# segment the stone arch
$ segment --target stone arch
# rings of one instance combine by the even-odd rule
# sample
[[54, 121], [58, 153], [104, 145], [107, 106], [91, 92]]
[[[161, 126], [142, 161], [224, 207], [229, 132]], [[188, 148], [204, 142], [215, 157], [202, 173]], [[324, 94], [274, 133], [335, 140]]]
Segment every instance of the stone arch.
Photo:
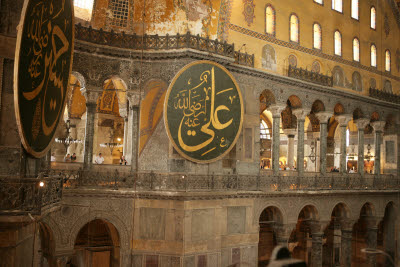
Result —
[[369, 83], [370, 88], [372, 89], [376, 89], [376, 82], [375, 78], [370, 78]]
[[55, 248], [56, 250], [61, 247], [66, 243], [67, 238], [63, 232], [61, 230], [58, 223], [51, 217], [50, 216], [46, 216], [46, 217], [42, 219], [42, 222], [46, 224], [52, 231], [54, 239], [55, 244]]
[[361, 109], [360, 108], [356, 108], [353, 112], [353, 119], [356, 120], [364, 117], [364, 115]]
[[105, 85], [107, 81], [111, 80], [112, 83], [115, 91], [116, 91], [116, 96], [118, 100], [118, 104], [121, 116], [126, 116], [127, 110], [127, 93], [128, 87], [125, 81], [117, 75], [111, 75], [107, 77], [109, 78], [104, 79], [103, 82], [103, 91]]
[[295, 95], [291, 95], [288, 99], [288, 103], [292, 109], [302, 108], [302, 103], [301, 99], [297, 96]]
[[319, 220], [319, 213], [315, 205], [309, 204], [305, 204], [300, 210], [298, 217], [298, 218], [305, 219]]
[[337, 103], [334, 107], [334, 115], [340, 115], [345, 113], [345, 109], [343, 105], [341, 103]]
[[374, 111], [371, 115], [370, 120], [371, 118], [371, 122], [378, 121], [380, 120], [380, 114], [376, 111]]
[[79, 82], [79, 83], [81, 87], [82, 88], [86, 88], [86, 80], [84, 76], [79, 72], [75, 71], [72, 71], [71, 74], [72, 75], [76, 77]]
[[262, 64], [262, 68], [274, 71], [276, 71], [277, 67], [277, 55], [275, 50], [271, 45], [267, 44], [263, 46], [262, 51], [262, 58], [261, 60]]
[[320, 112], [325, 111], [325, 106], [323, 102], [320, 100], [318, 99], [314, 101], [312, 105], [311, 110], [313, 113], [317, 113]]
[[263, 202], [259, 204], [255, 210], [254, 215], [253, 222], [257, 224], [260, 217], [263, 211], [269, 207], [275, 207], [282, 215], [282, 224], [286, 224], [288, 221], [287, 215], [285, 211], [285, 207], [280, 204], [280, 203], [273, 201], [266, 201], [268, 202]]
[[258, 261], [263, 262], [268, 261], [271, 257], [272, 252], [274, 247], [279, 244], [278, 237], [278, 233], [281, 228], [283, 220], [283, 216], [281, 210], [275, 206], [267, 206], [261, 213], [258, 220], [259, 224], [259, 232], [258, 255]]
[[262, 91], [259, 97], [260, 107], [260, 114], [271, 105], [276, 103], [276, 101], [275, 96], [271, 90], [266, 89]]
[[82, 227], [88, 223], [96, 219], [101, 219], [106, 221], [110, 223], [115, 227], [119, 234], [121, 250], [129, 248], [129, 233], [124, 222], [122, 222], [120, 218], [107, 212], [91, 212], [79, 217], [72, 226], [69, 232], [68, 245], [70, 249], [74, 248], [75, 241], [78, 234]]
[[41, 254], [40, 257], [40, 262], [44, 259], [46, 259], [48, 263], [49, 266], [54, 266], [55, 264], [56, 259], [54, 258], [55, 248], [55, 244], [54, 235], [52, 230], [47, 223], [43, 222], [39, 222], [38, 224], [38, 228], [40, 245], [40, 249], [39, 253]]
[[366, 202], [366, 204], [365, 202], [361, 208], [360, 212], [360, 216], [375, 216], [375, 214], [376, 214], [374, 205], [370, 202]]
[[343, 202], [338, 202], [334, 207], [332, 211], [332, 217], [344, 219], [345, 217], [346, 219], [351, 218], [350, 210], [348, 206]]

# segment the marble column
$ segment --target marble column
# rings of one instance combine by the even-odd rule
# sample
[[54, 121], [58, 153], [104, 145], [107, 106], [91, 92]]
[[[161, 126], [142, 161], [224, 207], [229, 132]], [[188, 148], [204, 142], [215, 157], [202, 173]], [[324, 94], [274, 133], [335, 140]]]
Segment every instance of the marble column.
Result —
[[375, 140], [374, 138], [375, 146], [375, 153], [374, 170], [374, 174], [378, 174], [378, 176], [381, 172], [381, 148], [382, 136], [385, 124], [385, 122], [383, 121], [374, 121], [376, 122], [372, 122], [371, 125], [374, 129], [375, 133]]
[[279, 162], [280, 140], [280, 123], [281, 113], [286, 107], [287, 106], [283, 105], [274, 104], [269, 107], [268, 110], [271, 111], [273, 117], [272, 132], [272, 167], [274, 175], [278, 175], [279, 171]]
[[312, 242], [311, 261], [311, 266], [314, 267], [322, 267], [322, 239], [323, 233], [321, 232], [314, 232], [316, 233], [312, 233]]
[[[376, 249], [377, 245], [377, 234], [378, 228], [375, 226], [368, 226], [366, 232], [366, 244], [367, 248], [369, 248]], [[375, 265], [376, 267], [376, 254], [367, 254], [367, 260], [368, 266], [374, 267]]]
[[352, 114], [341, 114], [343, 115], [335, 116], [335, 119], [339, 122], [340, 138], [340, 168], [339, 168], [341, 173], [345, 173], [347, 172], [346, 155], [347, 155], [346, 150], [346, 130], [348, 123], [352, 118]]
[[297, 132], [298, 130], [297, 137], [297, 170], [299, 175], [303, 175], [304, 171], [304, 123], [308, 112], [307, 112], [303, 109], [293, 109], [292, 114], [296, 116], [297, 120]]
[[296, 132], [296, 129], [292, 128], [294, 129], [285, 129], [284, 132], [286, 136], [287, 134], [288, 139], [288, 143], [287, 160], [287, 165], [290, 169], [291, 170], [295, 170], [293, 169], [294, 165], [294, 140]]
[[125, 157], [126, 159], [126, 154], [128, 147], [128, 125], [129, 127], [128, 120], [129, 122], [128, 117], [125, 117], [124, 120], [124, 131], [123, 148], [123, 154]]
[[356, 221], [350, 220], [343, 220], [341, 223], [341, 243], [340, 262], [340, 266], [347, 267], [351, 267], [352, 259], [352, 233], [353, 233], [352, 229], [355, 222]]
[[131, 129], [130, 143], [131, 147], [130, 146], [131, 154], [131, 171], [134, 172], [138, 170], [138, 154], [139, 142], [138, 137], [139, 129], [139, 113], [140, 97], [139, 93], [130, 92], [130, 94], [128, 94], [129, 106], [129, 119], [132, 126]]
[[320, 123], [320, 172], [323, 176], [326, 172], [326, 163], [327, 143], [327, 129], [328, 119], [333, 116], [333, 113], [329, 112], [319, 112], [315, 114], [318, 119]]
[[357, 127], [358, 131], [358, 173], [362, 175], [364, 175], [364, 131], [365, 127], [369, 124], [369, 120], [364, 118], [362, 118], [357, 120], [356, 119], [355, 123]]
[[93, 163], [94, 133], [95, 120], [95, 116], [97, 104], [97, 100], [102, 90], [97, 90], [82, 88], [81, 91], [84, 96], [85, 96], [86, 100], [86, 125], [85, 129], [84, 152], [84, 166], [83, 164], [84, 169], [90, 169]]
[[275, 229], [274, 229], [276, 237], [277, 245], [282, 245], [280, 246], [288, 247], [288, 242], [291, 234], [293, 230], [294, 229], [296, 228], [296, 224], [295, 223], [293, 224], [287, 224], [275, 227]]

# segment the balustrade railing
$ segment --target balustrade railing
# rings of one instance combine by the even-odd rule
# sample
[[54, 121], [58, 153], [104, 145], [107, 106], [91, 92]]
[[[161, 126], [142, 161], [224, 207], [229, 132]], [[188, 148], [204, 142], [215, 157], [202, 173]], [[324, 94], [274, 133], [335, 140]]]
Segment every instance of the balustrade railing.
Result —
[[75, 38], [79, 40], [97, 44], [136, 50], [169, 50], [185, 48], [189, 48], [212, 53], [236, 59], [235, 63], [251, 67], [254, 67], [254, 55], [250, 55], [234, 50], [234, 44], [229, 44], [226, 42], [220, 42], [220, 41], [202, 37], [198, 35], [192, 35], [189, 31], [185, 34], [167, 35], [163, 36], [155, 35], [149, 35], [145, 34], [141, 36], [134, 34], [117, 33], [112, 30], [108, 31], [94, 29], [91, 27], [85, 27], [78, 23], [75, 27]]
[[67, 171], [56, 170], [57, 174], [64, 176], [64, 187], [68, 188], [91, 187], [103, 187], [112, 189], [125, 188], [134, 188], [140, 191], [284, 191], [307, 190], [377, 190], [400, 189], [400, 179], [392, 175], [369, 175], [349, 174], [329, 173], [322, 176], [318, 173], [306, 173], [302, 176], [298, 176], [291, 172], [276, 176], [263, 173], [259, 175], [237, 175], [233, 174], [229, 175], [207, 175], [176, 173], [168, 173], [140, 172], [136, 174], [129, 172], [115, 170], [104, 171], [85, 171], [79, 170], [71, 171]]
[[295, 78], [306, 81], [326, 86], [332, 87], [333, 85], [333, 78], [334, 77], [325, 75], [305, 69], [301, 68], [299, 68], [289, 65], [288, 74], [289, 77]]
[[25, 215], [29, 213], [33, 215], [41, 214], [44, 207], [54, 204], [60, 201], [62, 196], [63, 181], [60, 176], [55, 176], [41, 179], [9, 177], [0, 178], [0, 215]]
[[392, 93], [385, 92], [381, 90], [370, 88], [369, 89], [369, 96], [375, 98], [386, 101], [395, 103], [400, 104], [400, 95], [396, 95]]

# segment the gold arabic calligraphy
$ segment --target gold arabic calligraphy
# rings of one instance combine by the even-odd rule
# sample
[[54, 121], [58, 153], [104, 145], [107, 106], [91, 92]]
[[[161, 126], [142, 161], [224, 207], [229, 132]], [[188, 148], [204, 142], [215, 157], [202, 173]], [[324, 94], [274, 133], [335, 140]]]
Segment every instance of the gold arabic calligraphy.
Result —
[[[200, 76], [200, 84], [199, 84], [192, 88], [179, 91], [174, 98], [173, 106], [175, 110], [180, 110], [183, 112], [183, 116], [180, 122], [178, 132], [178, 139], [180, 147], [187, 152], [192, 152], [197, 151], [207, 146], [212, 143], [216, 136], [216, 130], [223, 130], [232, 124], [233, 117], [222, 124], [219, 118], [219, 113], [223, 111], [229, 112], [230, 110], [227, 106], [222, 104], [216, 106], [216, 95], [228, 92], [233, 90], [233, 87], [216, 92], [215, 79], [215, 71], [213, 66], [210, 70], [204, 71]], [[193, 145], [189, 145], [184, 142], [183, 134], [184, 135], [195, 137], [199, 131], [209, 137], [200, 143]], [[225, 137], [221, 137], [219, 146], [224, 148], [227, 144], [226, 143]], [[201, 155], [204, 155], [214, 150], [215, 146]], [[189, 80], [188, 85], [192, 82]]]
[[[37, 105], [42, 105], [39, 112], [35, 112], [33, 124], [37, 124], [37, 120], [41, 120], [41, 124], [44, 135], [48, 136], [53, 132], [61, 112], [65, 91], [63, 73], [69, 70], [65, 57], [61, 57], [70, 50], [70, 44], [64, 32], [69, 21], [61, 17], [63, 14], [65, 6], [65, 0], [62, 0], [61, 8], [55, 12], [52, 1], [48, 4], [44, 1], [37, 2], [32, 10], [32, 15], [27, 26], [27, 38], [31, 40], [32, 45], [28, 54], [31, 57], [28, 72], [32, 80], [32, 90], [28, 92], [23, 92], [23, 96], [27, 101], [31, 101], [37, 98], [44, 89], [44, 93], [41, 96], [44, 101], [38, 101]], [[49, 124], [45, 121], [48, 114], [45, 110], [47, 104], [50, 112], [56, 112], [55, 119]], [[46, 101], [47, 95], [51, 89], [56, 89], [60, 97], [58, 104], [53, 92], [50, 100]], [[64, 30], [57, 24], [55, 20], [63, 21]]]

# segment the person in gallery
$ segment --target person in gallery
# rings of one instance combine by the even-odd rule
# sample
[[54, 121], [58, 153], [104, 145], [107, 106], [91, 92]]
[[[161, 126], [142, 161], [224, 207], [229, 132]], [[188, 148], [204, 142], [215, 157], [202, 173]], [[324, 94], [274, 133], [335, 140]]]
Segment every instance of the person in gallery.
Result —
[[104, 160], [104, 156], [103, 158], [102, 153], [99, 153], [97, 157], [95, 159], [95, 163], [98, 164], [103, 164]]
[[71, 162], [76, 162], [76, 153], [73, 153], [71, 157]]
[[66, 162], [71, 162], [71, 157], [69, 153], [64, 157], [63, 161]]
[[120, 165], [127, 165], [127, 162], [124, 156], [122, 155], [120, 159]]
[[55, 154], [56, 153], [52, 153], [51, 156], [51, 160], [50, 158], [51, 162], [55, 162], [56, 161]]

